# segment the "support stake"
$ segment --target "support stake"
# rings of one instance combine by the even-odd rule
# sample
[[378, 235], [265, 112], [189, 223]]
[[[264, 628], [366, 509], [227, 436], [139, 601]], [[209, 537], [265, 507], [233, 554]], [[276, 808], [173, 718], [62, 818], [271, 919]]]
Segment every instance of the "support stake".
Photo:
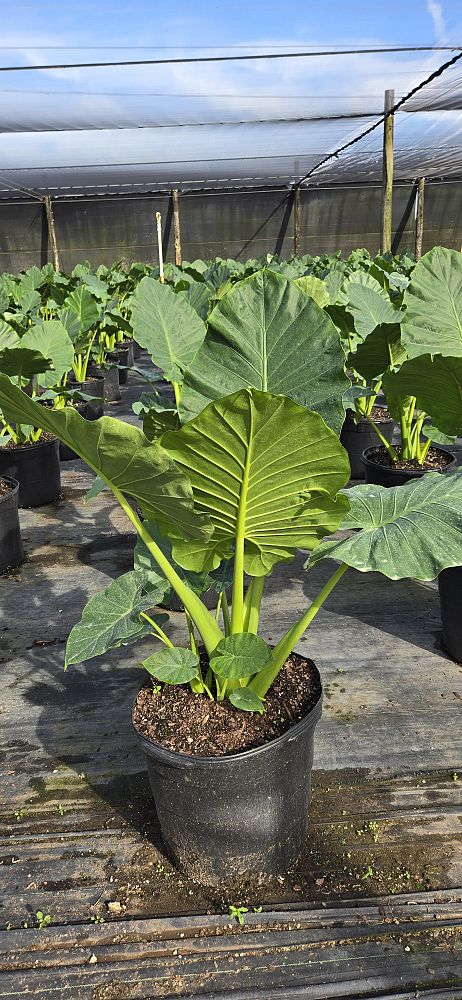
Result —
[[384, 112], [385, 116], [383, 138], [382, 194], [381, 227], [381, 253], [391, 252], [392, 242], [392, 208], [393, 186], [393, 142], [394, 120], [393, 115], [389, 113], [394, 105], [394, 90], [385, 90]]
[[416, 217], [415, 246], [415, 254], [416, 260], [420, 259], [422, 255], [423, 236], [424, 214], [425, 177], [419, 177], [417, 183]]
[[157, 211], [156, 216], [157, 238], [158, 245], [158, 249], [159, 267], [160, 272], [159, 279], [161, 283], [164, 283], [164, 274], [163, 259], [162, 240], [161, 213]]
[[301, 221], [301, 202], [300, 187], [298, 184], [294, 190], [294, 204], [293, 208], [294, 214], [294, 255], [297, 256], [300, 252], [300, 243]]
[[180, 216], [179, 211], [179, 193], [177, 189], [173, 189], [172, 192], [173, 216], [174, 234], [175, 265], [180, 266], [182, 262], [181, 247]]
[[55, 226], [53, 209], [51, 199], [47, 194], [44, 198], [50, 243], [52, 253], [54, 270], [58, 273], [60, 270], [60, 265]]

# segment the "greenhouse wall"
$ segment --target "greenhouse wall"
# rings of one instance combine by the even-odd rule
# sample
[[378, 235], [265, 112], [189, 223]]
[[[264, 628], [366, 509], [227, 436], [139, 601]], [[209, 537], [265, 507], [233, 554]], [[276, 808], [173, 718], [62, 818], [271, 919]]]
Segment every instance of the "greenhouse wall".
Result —
[[[183, 259], [226, 257], [244, 259], [264, 253], [277, 253], [285, 258], [294, 252], [294, 200], [292, 192], [278, 189], [266, 190], [250, 190], [193, 192], [180, 195], [181, 242]], [[56, 199], [53, 203], [61, 267], [66, 271], [86, 258], [94, 265], [111, 262], [116, 259], [157, 261], [155, 214], [159, 210], [162, 215], [165, 260], [174, 260], [172, 204], [171, 196], [155, 194]], [[364, 245], [374, 254], [379, 248], [381, 189], [377, 184], [366, 187], [314, 188], [302, 190], [300, 202], [300, 253], [346, 252]], [[16, 200], [0, 203], [0, 270], [16, 272], [33, 264], [41, 265], [51, 258], [45, 209], [38, 201]], [[425, 200], [424, 251], [437, 244], [460, 249], [462, 241], [462, 182], [427, 184]], [[393, 251], [413, 250], [415, 235], [415, 184], [395, 185], [393, 208]]]

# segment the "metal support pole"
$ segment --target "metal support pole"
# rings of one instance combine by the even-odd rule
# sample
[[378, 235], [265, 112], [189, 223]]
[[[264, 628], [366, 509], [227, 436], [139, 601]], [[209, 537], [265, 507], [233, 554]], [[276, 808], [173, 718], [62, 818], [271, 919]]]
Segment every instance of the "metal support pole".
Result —
[[415, 242], [415, 253], [416, 261], [420, 259], [422, 255], [423, 236], [424, 214], [425, 179], [424, 177], [423, 177], [419, 177], [417, 183], [416, 208], [416, 219]]
[[173, 216], [174, 234], [175, 265], [180, 266], [182, 262], [181, 249], [180, 215], [179, 212], [179, 193], [177, 189], [173, 189], [172, 192]]
[[389, 113], [394, 104], [394, 90], [385, 90], [384, 111], [385, 116], [383, 136], [382, 195], [381, 224], [381, 253], [391, 252], [392, 242], [392, 209], [393, 187], [393, 138], [394, 124], [393, 115]]
[[60, 265], [55, 226], [53, 209], [50, 197], [47, 194], [44, 198], [50, 243], [52, 254], [54, 268], [56, 272], [60, 272]]
[[300, 185], [294, 188], [294, 203], [293, 207], [294, 215], [294, 255], [298, 255], [300, 252], [300, 243], [301, 221], [301, 204]]

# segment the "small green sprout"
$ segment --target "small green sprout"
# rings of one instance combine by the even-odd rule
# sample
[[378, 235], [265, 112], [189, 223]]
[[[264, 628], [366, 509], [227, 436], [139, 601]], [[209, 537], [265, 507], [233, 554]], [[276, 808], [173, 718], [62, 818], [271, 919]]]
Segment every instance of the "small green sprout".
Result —
[[61, 803], [58, 803], [56, 807], [57, 811], [61, 817], [62, 816], [64, 815], [66, 810], [65, 809]]
[[243, 926], [245, 921], [244, 914], [248, 912], [248, 908], [243, 906], [239, 907], [233, 905], [229, 905], [229, 915], [231, 919], [235, 918], [238, 922], [240, 926]]
[[361, 877], [362, 880], [369, 879], [367, 878], [373, 877], [374, 874], [372, 866], [369, 864], [366, 870], [362, 876]]
[[257, 914], [262, 912], [263, 908], [264, 907], [260, 906], [258, 907], [253, 907], [253, 912]]
[[456, 782], [459, 780], [459, 776], [458, 772], [454, 771], [452, 775], [452, 779], [455, 783]]
[[20, 808], [14, 812], [15, 818], [17, 822], [19, 822], [23, 819], [25, 814], [25, 810], [22, 808]]
[[45, 914], [40, 910], [35, 913], [37, 921], [38, 929], [44, 929], [50, 925], [52, 919], [50, 914]]
[[93, 924], [101, 924], [105, 922], [105, 920], [103, 916], [97, 915], [92, 915], [90, 919]]

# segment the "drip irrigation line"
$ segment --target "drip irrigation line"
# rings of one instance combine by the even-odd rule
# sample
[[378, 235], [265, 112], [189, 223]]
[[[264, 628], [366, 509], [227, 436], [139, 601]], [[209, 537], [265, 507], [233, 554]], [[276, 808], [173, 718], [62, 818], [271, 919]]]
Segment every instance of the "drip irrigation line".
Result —
[[294, 188], [298, 188], [326, 163], [331, 159], [336, 158], [347, 149], [353, 146], [384, 123], [387, 117], [395, 114], [402, 106], [408, 100], [434, 80], [440, 76], [449, 68], [457, 63], [462, 57], [462, 50], [430, 74], [425, 80], [421, 82], [413, 88], [397, 102], [394, 105], [387, 113], [382, 115], [380, 119], [358, 136], [354, 138], [326, 156], [314, 167], [297, 182]]
[[129, 66], [167, 65], [191, 63], [218, 63], [234, 61], [272, 60], [281, 59], [332, 57], [347, 55], [376, 54], [437, 51], [456, 51], [462, 53], [462, 46], [400, 46], [341, 49], [333, 50], [257, 53], [238, 55], [214, 56], [192, 56], [156, 59], [82, 62], [33, 65], [22, 65], [0, 66], [0, 72], [20, 72], [62, 70], [80, 68], [110, 68]]

